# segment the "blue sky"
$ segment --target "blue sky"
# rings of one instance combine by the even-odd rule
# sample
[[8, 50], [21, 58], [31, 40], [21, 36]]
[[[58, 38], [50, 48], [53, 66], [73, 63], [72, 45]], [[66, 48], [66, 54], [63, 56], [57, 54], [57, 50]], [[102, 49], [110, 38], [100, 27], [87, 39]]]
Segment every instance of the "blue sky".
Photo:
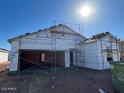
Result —
[[[124, 0], [0, 0], [0, 47], [3, 48], [10, 49], [10, 45], [7, 41], [7, 39], [11, 38], [27, 32], [37, 31], [39, 29], [45, 28], [51, 26], [54, 20], [60, 21], [64, 22], [62, 21], [70, 22], [76, 24], [84, 24], [84, 35], [87, 37], [89, 37], [95, 34], [102, 32], [108, 31], [122, 39], [124, 38], [123, 36], [124, 34], [124, 8]], [[84, 18], [78, 15], [77, 14], [76, 12], [79, 6], [83, 6], [84, 5], [90, 5], [93, 11], [91, 15], [87, 18]]]

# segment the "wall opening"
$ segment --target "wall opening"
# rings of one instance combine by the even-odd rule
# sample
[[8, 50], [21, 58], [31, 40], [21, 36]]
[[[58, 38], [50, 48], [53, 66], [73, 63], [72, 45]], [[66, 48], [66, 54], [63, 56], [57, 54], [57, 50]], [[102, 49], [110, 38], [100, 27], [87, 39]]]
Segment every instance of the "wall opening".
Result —
[[73, 66], [74, 65], [74, 61], [73, 58], [74, 60], [73, 55], [73, 51], [70, 51], [70, 66]]
[[113, 59], [112, 52], [107, 52], [107, 61], [113, 61]]
[[31, 68], [31, 69], [34, 68], [32, 69], [37, 69], [41, 68], [39, 69], [49, 68], [47, 69], [54, 67], [55, 63], [55, 59], [53, 58], [57, 58], [56, 59], [57, 63], [56, 61], [56, 66], [60, 67], [64, 67], [65, 65], [65, 59], [64, 55], [65, 57], [64, 51], [56, 51], [56, 57], [55, 56], [55, 51], [51, 51], [41, 50], [37, 51], [39, 50], [22, 50], [24, 51], [20, 51], [19, 59], [21, 60], [19, 60], [20, 64], [20, 70], [22, 71], [27, 69], [27, 70]]

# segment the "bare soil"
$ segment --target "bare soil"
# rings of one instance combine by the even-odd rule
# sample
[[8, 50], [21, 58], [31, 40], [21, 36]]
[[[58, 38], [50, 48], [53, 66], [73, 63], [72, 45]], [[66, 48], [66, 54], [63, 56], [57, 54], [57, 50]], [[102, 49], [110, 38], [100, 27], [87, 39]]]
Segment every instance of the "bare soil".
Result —
[[9, 63], [11, 62], [7, 61], [3, 61], [5, 62], [0, 62], [0, 72], [7, 70], [9, 67]]
[[8, 71], [0, 73], [0, 93], [101, 93], [97, 90], [100, 88], [102, 89], [107, 93], [115, 93], [114, 86], [113, 88], [111, 77], [111, 73], [108, 69], [108, 71], [99, 71], [88, 69], [83, 69], [76, 68], [72, 69], [57, 69], [57, 72], [44, 70], [36, 69], [38, 70], [29, 70], [22, 73], [21, 74], [20, 76], [12, 76], [8, 75]]

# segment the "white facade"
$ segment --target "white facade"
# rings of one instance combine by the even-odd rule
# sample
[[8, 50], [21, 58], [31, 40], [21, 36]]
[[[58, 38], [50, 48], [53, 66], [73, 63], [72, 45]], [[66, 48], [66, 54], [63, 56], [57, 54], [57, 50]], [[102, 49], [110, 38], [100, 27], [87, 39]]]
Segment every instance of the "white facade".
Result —
[[7, 62], [9, 57], [9, 52], [6, 50], [0, 49], [0, 63]]
[[[65, 53], [65, 67], [70, 67], [70, 50], [73, 49], [78, 49], [78, 47], [76, 47], [76, 44], [80, 42], [81, 38], [84, 40], [85, 40], [85, 38], [76, 32], [72, 30], [68, 27], [64, 25], [59, 25], [55, 28], [53, 28], [45, 29], [45, 30], [33, 33], [18, 37], [10, 40], [11, 46], [11, 56], [10, 71], [17, 71], [18, 69], [19, 50], [21, 49], [34, 50], [43, 50], [60, 51], [64, 51]], [[53, 33], [50, 31], [54, 30], [57, 31]], [[75, 58], [74, 59], [75, 61]]]
[[107, 60], [107, 52], [108, 54], [107, 49], [108, 49], [112, 48], [112, 52], [110, 53], [112, 53], [112, 57], [113, 61], [120, 61], [120, 55], [118, 50], [117, 52], [117, 48], [119, 51], [119, 47], [118, 42], [117, 44], [115, 39], [113, 39], [111, 40], [112, 42], [111, 44], [110, 42], [110, 36], [106, 36], [99, 39], [95, 39], [89, 40], [84, 44], [86, 45], [82, 46], [82, 51], [84, 51], [84, 67], [95, 69], [101, 70], [106, 69], [110, 69], [110, 65], [108, 61]]
[[[38, 50], [43, 51], [41, 50], [56, 51], [63, 51], [64, 53], [64, 62], [65, 60], [64, 66], [69, 68], [72, 63], [71, 56], [73, 60], [73, 65], [75, 65], [81, 67], [85, 67], [99, 70], [108, 69], [110, 68], [110, 64], [108, 62], [108, 50], [112, 49], [112, 57], [113, 61], [120, 61], [120, 55], [118, 51], [115, 50], [119, 50], [119, 47], [117, 42], [116, 44], [116, 39], [114, 38], [111, 39], [112, 43], [110, 43], [110, 37], [111, 36], [107, 35], [98, 39], [85, 40], [87, 39], [78, 33], [74, 31], [68, 27], [64, 25], [58, 25], [58, 26], [47, 29], [41, 30], [37, 32], [31, 33], [26, 34], [15, 38], [10, 39], [9, 41], [11, 44], [11, 56], [10, 71], [16, 71], [18, 70], [19, 60], [19, 50]], [[85, 43], [81, 43], [81, 42], [85, 42], [83, 41], [87, 41]], [[70, 53], [73, 52], [73, 55]]]

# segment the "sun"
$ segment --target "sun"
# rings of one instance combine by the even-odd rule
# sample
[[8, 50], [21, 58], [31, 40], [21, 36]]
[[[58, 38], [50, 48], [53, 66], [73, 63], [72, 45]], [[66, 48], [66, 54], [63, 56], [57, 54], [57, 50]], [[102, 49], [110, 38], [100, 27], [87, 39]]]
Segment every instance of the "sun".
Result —
[[88, 6], [84, 6], [82, 7], [81, 7], [79, 11], [80, 15], [85, 16], [89, 16], [91, 13], [91, 8]]

